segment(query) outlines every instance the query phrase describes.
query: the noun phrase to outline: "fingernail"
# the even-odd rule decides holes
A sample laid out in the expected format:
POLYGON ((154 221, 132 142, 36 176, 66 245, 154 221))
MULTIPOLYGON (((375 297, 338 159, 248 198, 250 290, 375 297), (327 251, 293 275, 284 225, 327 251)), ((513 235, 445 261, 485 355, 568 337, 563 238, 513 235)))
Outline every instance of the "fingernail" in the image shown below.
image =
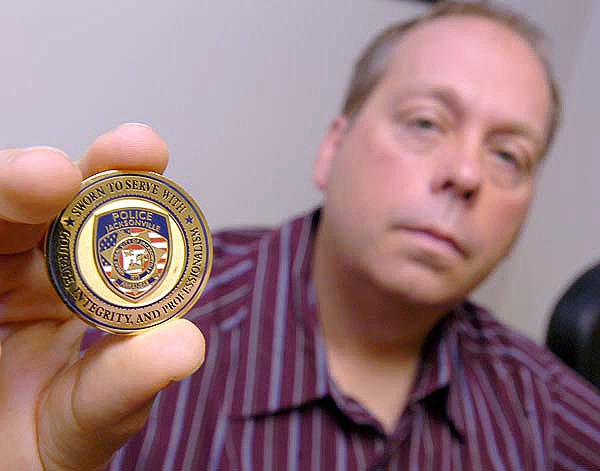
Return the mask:
POLYGON ((7 161, 10 162, 14 161, 24 155, 28 153, 37 152, 39 151, 56 153, 62 156, 68 160, 70 160, 68 156, 65 152, 60 149, 49 146, 33 146, 17 150, 8 157, 7 161))
POLYGON ((5 161, 6 163, 10 163, 17 159, 18 158, 20 153, 21 153, 21 150, 17 149, 10 149, 5 151, 7 154, 5 161))
POLYGON ((45 151, 49 151, 58 153, 66 157, 68 157, 68 156, 65 152, 60 149, 54 147, 48 146, 33 146, 26 148, 22 149, 23 152, 45 151))
POLYGON ((150 125, 144 123, 138 122, 128 122, 120 125, 115 129, 117 129, 128 126, 136 126, 145 128, 150 129, 152 129, 150 125))

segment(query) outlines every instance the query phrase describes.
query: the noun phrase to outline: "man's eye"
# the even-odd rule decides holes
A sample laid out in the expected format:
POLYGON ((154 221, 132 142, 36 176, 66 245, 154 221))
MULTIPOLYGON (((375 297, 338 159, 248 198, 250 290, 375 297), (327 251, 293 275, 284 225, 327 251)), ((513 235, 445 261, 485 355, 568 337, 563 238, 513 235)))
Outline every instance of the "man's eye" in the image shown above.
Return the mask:
POLYGON ((417 118, 413 120, 412 120, 411 124, 415 127, 421 130, 434 130, 438 128, 437 124, 432 120, 425 118, 417 118))
POLYGON ((514 165, 515 166, 519 167, 520 165, 520 161, 518 157, 513 153, 509 151, 501 150, 499 150, 494 153, 498 156, 498 158, 501 160, 514 165))
POLYGON ((507 151, 497 151, 496 153, 502 160, 509 161, 514 161, 515 159, 514 155, 511 153, 507 151))

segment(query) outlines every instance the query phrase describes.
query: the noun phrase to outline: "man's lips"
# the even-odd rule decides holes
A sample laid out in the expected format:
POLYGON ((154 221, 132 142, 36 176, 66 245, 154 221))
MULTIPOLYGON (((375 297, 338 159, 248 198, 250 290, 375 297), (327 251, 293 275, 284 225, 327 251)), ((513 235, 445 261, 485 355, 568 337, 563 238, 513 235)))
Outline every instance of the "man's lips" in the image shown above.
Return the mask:
POLYGON ((404 229, 418 236, 427 241, 428 240, 436 244, 440 244, 449 248, 463 257, 466 257, 467 252, 463 245, 457 241, 457 239, 448 233, 436 228, 424 227, 415 227, 407 228, 405 227, 404 229))

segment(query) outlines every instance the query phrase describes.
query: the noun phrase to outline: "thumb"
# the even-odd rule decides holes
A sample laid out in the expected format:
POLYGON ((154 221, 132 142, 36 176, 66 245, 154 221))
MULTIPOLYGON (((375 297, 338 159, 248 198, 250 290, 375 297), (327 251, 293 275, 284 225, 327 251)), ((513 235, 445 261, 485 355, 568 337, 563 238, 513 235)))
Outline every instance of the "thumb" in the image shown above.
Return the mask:
POLYGON ((129 437, 141 429, 148 416, 152 401, 157 393, 173 381, 182 379, 196 371, 204 361, 205 343, 202 334, 190 321, 176 320, 147 333, 132 337, 106 336, 86 352, 85 356, 69 370, 52 386, 40 411, 39 443, 41 456, 47 470, 88 470, 103 469, 113 454, 126 442, 129 437))

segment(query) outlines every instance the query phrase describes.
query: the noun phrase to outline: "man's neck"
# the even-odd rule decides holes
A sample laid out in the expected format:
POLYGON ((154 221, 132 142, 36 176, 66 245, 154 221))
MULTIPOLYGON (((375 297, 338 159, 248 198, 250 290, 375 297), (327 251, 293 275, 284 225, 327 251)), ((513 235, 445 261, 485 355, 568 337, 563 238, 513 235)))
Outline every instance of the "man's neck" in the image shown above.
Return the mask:
POLYGON ((361 402, 380 422, 386 431, 390 432, 404 408, 417 373, 423 344, 434 325, 446 311, 427 306, 414 306, 378 289, 367 280, 338 265, 321 233, 317 232, 315 239, 312 276, 316 291, 318 307, 318 317, 325 343, 330 373, 342 392, 361 402))

